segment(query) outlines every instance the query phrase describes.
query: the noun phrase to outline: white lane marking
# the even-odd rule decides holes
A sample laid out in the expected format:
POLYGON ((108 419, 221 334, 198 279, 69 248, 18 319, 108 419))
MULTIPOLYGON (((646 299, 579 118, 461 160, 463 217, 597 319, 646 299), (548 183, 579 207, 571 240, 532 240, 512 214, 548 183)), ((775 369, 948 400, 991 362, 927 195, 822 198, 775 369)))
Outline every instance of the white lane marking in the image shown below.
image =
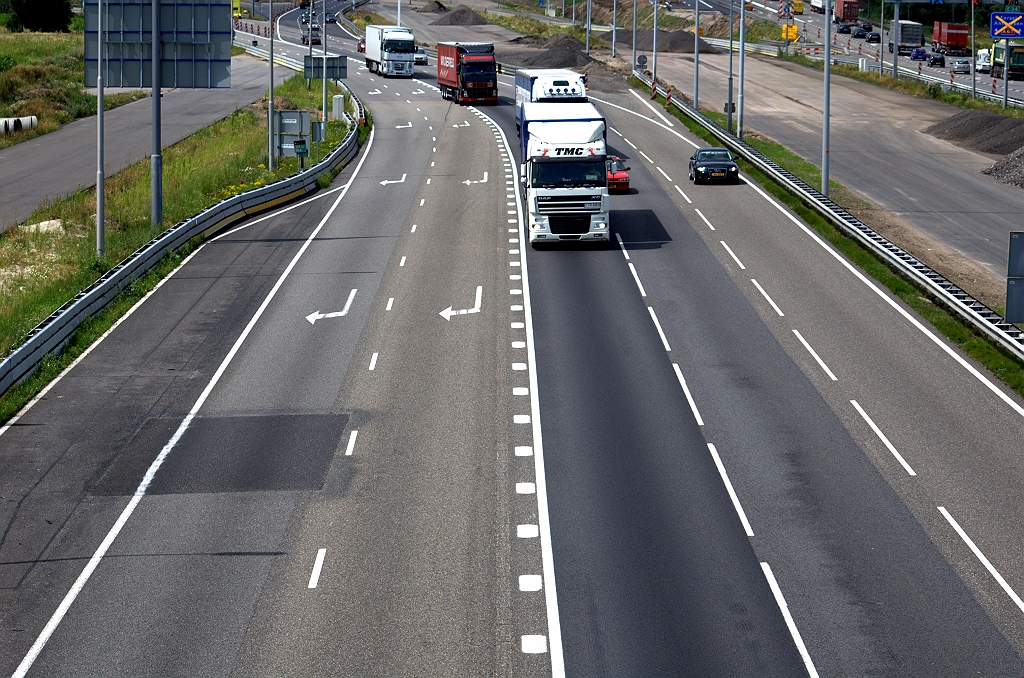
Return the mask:
POLYGON ((530 446, 515 446, 515 456, 519 456, 523 457, 528 456, 533 456, 533 448, 530 446))
POLYGON ((665 178, 667 180, 671 182, 672 181, 670 177, 658 166, 656 166, 656 168, 665 178))
POLYGON ((521 305, 515 305, 515 304, 510 306, 510 310, 515 312, 516 311, 523 311, 524 307, 521 305))
POLYGON ((944 507, 938 506, 938 510, 954 529, 988 571, 1004 590, 1018 608, 1024 611, 1024 602, 994 567, 988 559, 944 507))
POLYGON ((620 235, 616 232, 615 234, 618 242, 623 253, 627 261, 630 259, 629 255, 625 247, 622 239, 620 235))
POLYGON ((618 130, 613 127, 609 126, 609 128, 612 132, 621 137, 624 136, 618 130))
POLYGON ((712 231, 716 230, 715 228, 700 210, 699 208, 694 208, 696 212, 705 223, 712 231))
POLYGON ((826 364, 809 344, 795 328, 793 332, 806 349, 812 356, 819 365, 833 381, 837 381, 837 377, 833 373, 826 364))
MULTIPOLYGON (((537 490, 538 517, 542 556, 542 563, 548 631, 544 649, 549 652, 552 674, 552 678, 565 678, 564 659, 554 565, 544 463, 542 428, 537 383, 537 366, 527 257, 523 256, 522 267, 525 313, 525 323, 512 323, 513 327, 525 325, 527 340, 528 370, 531 403, 533 452, 537 490)), ((514 193, 517 204, 519 236, 522 242, 526 242, 522 205, 522 193, 515 189, 514 193)), ((499 126, 502 143, 510 157, 512 152, 507 138, 499 126)), ((513 179, 517 190, 519 179, 517 175, 513 179)), ((487 115, 481 114, 483 118, 493 122, 487 115)), ((517 446, 516 455, 521 456, 517 446)))
POLYGON ((637 92, 634 89, 630 88, 630 92, 670 127, 674 127, 674 123, 673 123, 659 111, 649 102, 637 92))
POLYGON ((761 566, 788 628, 802 658, 810 678, 818 678, 818 674, 811 658, 796 626, 780 588, 768 563, 762 561, 761 566))
POLYGON ((729 495, 731 500, 744 528, 745 532, 748 537, 753 537, 754 534, 747 518, 736 493, 729 478, 715 446, 711 443, 707 443, 707 445, 729 495))
POLYGON ((627 139, 628 138, 623 137, 624 141, 629 145, 635 150, 637 150, 637 147, 631 142, 627 139))
POLYGON ((677 131, 649 117, 637 112, 602 99, 592 96, 588 94, 589 98, 605 105, 618 109, 635 116, 641 118, 666 130, 692 146, 694 148, 701 148, 698 144, 687 138, 677 131))
POLYGON ((904 468, 910 476, 916 476, 917 474, 870 417, 856 400, 851 400, 850 402, 876 435, 897 460, 904 468))
POLYGON ((516 490, 517 494, 525 495, 534 494, 536 491, 536 487, 535 483, 527 482, 523 482, 519 483, 516 483, 516 490))
POLYGON ((674 185, 675 189, 682 195, 687 202, 688 204, 692 204, 692 201, 678 185, 674 185))
POLYGON ((395 298, 391 297, 393 298, 389 298, 386 307, 386 311, 390 311, 392 308, 393 303, 395 298))
POLYGON ((357 438, 358 431, 356 430, 351 431, 349 440, 346 449, 345 456, 352 456, 357 438))
POLYGON ((659 335, 667 352, 672 350, 667 340, 667 338, 654 311, 653 307, 648 307, 649 312, 652 319, 655 325, 659 335))
POLYGON ((535 538, 539 536, 539 529, 538 525, 530 524, 521 524, 517 526, 517 536, 520 538, 535 538))
POLYGON ((530 415, 524 415, 518 414, 513 416, 513 424, 531 424, 531 419, 530 415))
POLYGON ((759 283, 755 279, 751 279, 751 281, 762 295, 768 302, 777 313, 779 317, 784 317, 784 314, 779 307, 773 300, 759 283))
POLYGON ((741 270, 745 270, 745 267, 728 245, 723 241, 719 241, 737 264, 741 270))
POLYGON ((522 349, 526 347, 526 342, 522 341, 512 341, 511 344, 512 348, 517 349, 522 349))
POLYGON ((411 228, 411 233, 415 233, 417 228, 417 224, 413 224, 411 228))
POLYGON ((426 184, 429 185, 431 184, 431 179, 429 178, 426 180, 426 184))
POLYGON ((524 329, 525 325, 525 323, 521 322, 512 322, 511 324, 511 328, 514 329, 524 329))
POLYGON ((527 370, 527 363, 515 362, 511 364, 513 371, 523 371, 527 370))
POLYGON ((523 592, 530 592, 542 590, 543 580, 541 575, 519 575, 519 590, 523 592))
POLYGON ((400 267, 404 267, 406 260, 406 256, 402 256, 400 262, 400 267))
POLYGON ((309 321, 311 325, 315 325, 316 321, 321 319, 341 317, 347 315, 350 309, 352 303, 357 292, 357 288, 353 288, 351 291, 342 311, 323 314, 318 310, 304 318, 309 321))
POLYGON ((408 174, 404 174, 400 180, 383 180, 379 183, 383 186, 393 184, 397 184, 404 183, 408 174))
POLYGON ((422 198, 419 205, 422 206, 423 206, 425 202, 425 197, 423 200, 422 198))
POLYGON ((357 176, 372 146, 375 130, 371 129, 366 151, 353 172, 352 176, 328 211, 297 252, 237 339, 187 415, 173 435, 149 467, 131 499, 94 553, 13 674, 11 678, 24 678, 42 650, 142 499, 167 456, 176 445, 224 373, 231 361, 302 256, 333 214, 357 176))
POLYGON ((699 426, 703 426, 704 422, 701 416, 683 375, 678 365, 678 364, 673 363, 673 367, 679 382, 683 390, 692 412, 699 426))
POLYGON ((313 589, 317 588, 326 552, 326 548, 320 548, 317 553, 307 588, 309 589, 313 589))
POLYGON ((547 652, 547 640, 545 636, 541 635, 521 635, 521 648, 523 653, 532 654, 542 654, 547 652))
POLYGON ((642 151, 638 151, 640 155, 650 163, 653 165, 654 161, 642 151))
POLYGON ((635 268, 631 261, 628 266, 640 291, 642 297, 647 297, 646 292, 639 278, 635 268))

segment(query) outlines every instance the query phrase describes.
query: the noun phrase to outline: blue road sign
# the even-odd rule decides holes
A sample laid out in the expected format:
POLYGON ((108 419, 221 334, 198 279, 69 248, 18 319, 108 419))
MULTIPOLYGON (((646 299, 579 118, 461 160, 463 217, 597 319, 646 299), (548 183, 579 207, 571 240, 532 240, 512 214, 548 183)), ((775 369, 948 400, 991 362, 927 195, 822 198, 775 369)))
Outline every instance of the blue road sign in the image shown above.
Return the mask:
POLYGON ((991 14, 990 35, 991 38, 1002 39, 1018 39, 1024 37, 1024 14, 1020 13, 1002 12, 994 12, 991 14))

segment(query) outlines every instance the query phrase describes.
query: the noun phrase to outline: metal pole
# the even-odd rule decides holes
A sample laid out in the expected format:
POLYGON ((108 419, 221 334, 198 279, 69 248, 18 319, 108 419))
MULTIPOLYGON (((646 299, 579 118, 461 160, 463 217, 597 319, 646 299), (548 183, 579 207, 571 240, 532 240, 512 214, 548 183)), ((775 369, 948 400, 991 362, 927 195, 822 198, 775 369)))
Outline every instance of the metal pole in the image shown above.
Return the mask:
POLYGON ((732 134, 733 128, 733 41, 733 15, 734 5, 733 0, 730 0, 729 29, 730 27, 729 62, 728 89, 727 114, 727 131, 732 134))
POLYGON ((654 20, 652 46, 652 79, 656 86, 657 72, 657 45, 658 3, 660 0, 654 0, 654 20))
POLYGON ((151 221, 154 228, 159 227, 162 222, 162 177, 161 134, 161 66, 162 58, 160 24, 161 4, 160 0, 155 0, 151 3, 152 11, 152 97, 153 101, 152 110, 152 144, 151 167, 151 221))
POLYGON ((694 0, 695 12, 694 39, 694 72, 693 95, 693 109, 699 111, 699 29, 700 22, 699 7, 699 0, 694 0))
MULTIPOLYGON (((312 27, 315 16, 315 5, 311 5, 310 10, 310 21, 308 29, 309 56, 311 65, 312 65, 313 50, 312 39, 312 27)), ((311 78, 307 80, 307 89, 309 89, 311 85, 311 78)), ((400 24, 400 3, 399 5, 399 26, 400 24)))
POLYGON ((879 63, 878 68, 880 76, 883 72, 884 56, 883 46, 885 43, 885 36, 886 34, 884 24, 884 8, 885 0, 881 0, 880 19, 879 34, 880 32, 879 55, 879 63))
POLYGON ((397 22, 397 26, 401 27, 401 0, 398 0, 397 22))
POLYGON ((589 56, 590 48, 590 40, 592 20, 592 0, 587 0, 587 16, 586 39, 585 51, 589 56))
POLYGON ((972 98, 976 98, 977 94, 976 83, 976 68, 977 62, 975 46, 975 19, 974 2, 972 0, 971 5, 971 47, 972 65, 971 69, 972 79, 972 98))
POLYGON ((274 110, 273 106, 274 94, 274 30, 275 26, 272 7, 271 3, 270 22, 270 27, 269 31, 270 35, 269 62, 270 66, 269 73, 268 125, 268 168, 270 172, 274 172, 274 110))
POLYGON ((98 258, 102 258, 105 252, 104 213, 104 101, 103 87, 104 53, 104 0, 99 0, 98 17, 99 15, 97 49, 97 173, 96 196, 96 253, 98 258))
POLYGON ((892 64, 893 78, 898 78, 898 70, 899 40, 901 32, 899 26, 899 2, 894 3, 894 20, 890 32, 890 38, 892 41, 893 53, 892 64))
POLYGON ((327 47, 326 3, 327 0, 323 0, 323 35, 322 39, 323 47, 323 60, 322 81, 323 103, 321 147, 326 136, 327 108, 327 58, 328 54, 327 47))
POLYGON ((740 20, 739 53, 739 79, 737 105, 737 137, 743 139, 744 86, 745 66, 745 0, 741 0, 740 20))
POLYGON ((825 0, 826 9, 828 10, 829 20, 826 25, 826 54, 824 66, 823 126, 822 141, 822 164, 821 168, 822 176, 821 191, 824 196, 828 197, 829 181, 829 126, 830 104, 830 77, 831 55, 831 6, 832 0, 825 0))
POLYGON ((1003 95, 1002 108, 1007 108, 1008 102, 1008 79, 1009 67, 1011 63, 1011 57, 1009 50, 1008 39, 1004 39, 1004 62, 1002 70, 1003 80, 1003 95))
POLYGON ((633 15, 632 38, 632 60, 631 71, 637 67, 636 63, 637 61, 636 46, 637 0, 633 0, 633 15))
POLYGON ((616 39, 617 35, 616 31, 617 25, 617 0, 613 0, 613 14, 612 37, 612 58, 616 58, 616 39))

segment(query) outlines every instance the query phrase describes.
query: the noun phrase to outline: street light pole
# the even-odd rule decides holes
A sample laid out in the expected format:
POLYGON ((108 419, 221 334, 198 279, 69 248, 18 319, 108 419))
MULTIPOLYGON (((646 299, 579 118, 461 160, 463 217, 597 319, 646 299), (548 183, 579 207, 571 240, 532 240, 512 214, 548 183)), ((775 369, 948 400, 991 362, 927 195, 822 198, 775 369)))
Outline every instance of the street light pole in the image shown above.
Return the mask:
POLYGON ((972 64, 971 68, 972 80, 972 98, 977 98, 976 77, 976 70, 977 60, 975 48, 975 21, 974 0, 971 0, 971 48, 972 64))
POLYGON ((322 0, 323 4, 322 24, 323 28, 323 34, 322 38, 323 48, 322 89, 323 95, 323 105, 322 124, 321 145, 325 142, 327 115, 326 117, 327 105, 327 58, 328 54, 327 47, 326 0, 322 0))
POLYGON ((586 38, 586 42, 585 51, 589 56, 590 48, 591 29, 592 21, 592 0, 587 0, 587 17, 586 38))
POLYGON ((694 72, 693 95, 693 104, 694 110, 699 112, 699 36, 700 25, 699 0, 694 0, 695 12, 694 39, 694 72))
POLYGON ((612 37, 612 58, 616 58, 616 40, 617 32, 616 34, 617 22, 617 0, 613 0, 613 14, 612 37))
POLYGON ((269 88, 268 111, 268 168, 271 173, 274 171, 274 108, 273 104, 274 96, 274 32, 275 26, 272 7, 271 3, 269 36, 270 34, 269 61, 269 88))
POLYGON ((654 20, 652 42, 652 81, 656 89, 657 71, 657 40, 658 18, 658 3, 660 0, 654 0, 654 20))
POLYGON ((633 0, 633 14, 632 37, 632 58, 631 71, 636 68, 637 55, 636 54, 636 38, 637 16, 637 0, 633 0))
POLYGON ((739 53, 739 78, 737 108, 737 137, 743 139, 744 86, 745 76, 745 8, 746 0, 741 0, 740 20, 739 53))
POLYGON ((98 258, 102 258, 105 252, 104 211, 104 110, 103 78, 104 64, 104 0, 99 0, 98 9, 97 74, 97 172, 96 197, 96 253, 98 258))
POLYGON ((162 58, 160 20, 161 10, 161 0, 152 0, 152 57, 151 61, 152 73, 152 144, 151 167, 151 217, 152 227, 157 228, 162 222, 162 177, 161 134, 161 72, 162 58))
POLYGON ((733 0, 730 0, 729 31, 730 36, 729 51, 728 99, 727 104, 727 131, 731 134, 733 130, 733 13, 734 5, 733 0))
POLYGON ((830 77, 831 55, 831 32, 832 0, 825 0, 825 5, 828 12, 829 20, 826 24, 826 52, 824 68, 823 122, 822 144, 821 179, 821 193, 827 197, 829 193, 829 127, 830 105, 830 77))

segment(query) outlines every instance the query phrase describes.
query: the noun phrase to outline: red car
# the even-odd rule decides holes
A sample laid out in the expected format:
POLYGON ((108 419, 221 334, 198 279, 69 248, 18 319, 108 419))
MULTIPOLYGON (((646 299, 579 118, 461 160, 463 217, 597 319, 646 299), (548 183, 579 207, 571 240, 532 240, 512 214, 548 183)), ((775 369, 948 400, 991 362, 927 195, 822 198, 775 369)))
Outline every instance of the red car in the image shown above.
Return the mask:
POLYGON ((357 52, 361 53, 365 53, 366 49, 366 44, 365 39, 360 39, 357 44, 357 52))
POLYGON ((630 170, 618 156, 612 156, 606 160, 606 167, 609 193, 616 192, 629 193, 629 176, 628 171, 630 170))

